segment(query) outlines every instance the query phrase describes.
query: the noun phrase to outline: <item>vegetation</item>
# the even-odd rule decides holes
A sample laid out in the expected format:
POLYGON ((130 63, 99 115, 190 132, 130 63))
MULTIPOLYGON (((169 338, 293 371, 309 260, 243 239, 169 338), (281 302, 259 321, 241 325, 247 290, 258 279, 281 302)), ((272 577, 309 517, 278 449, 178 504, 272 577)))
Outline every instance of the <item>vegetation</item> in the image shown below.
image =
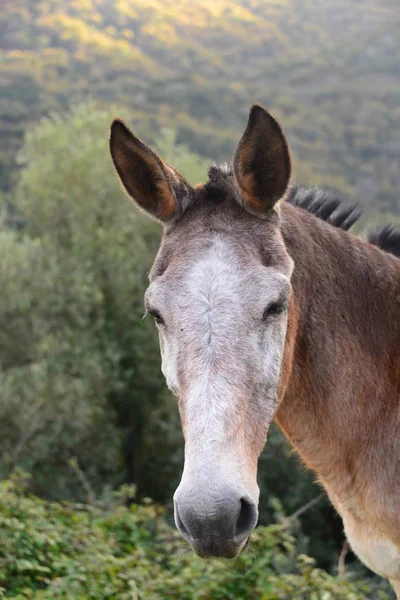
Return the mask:
POLYGON ((163 436, 164 387, 159 368, 159 352, 151 324, 143 321, 143 294, 153 254, 159 239, 159 226, 132 210, 113 172, 108 154, 107 139, 112 110, 105 112, 91 104, 75 108, 70 118, 63 120, 55 116, 28 133, 20 159, 25 165, 12 198, 14 220, 24 223, 21 231, 4 226, 0 234, 1 253, 0 277, 3 299, 0 309, 1 334, 0 345, 1 383, 0 418, 3 440, 1 467, 4 475, 18 463, 34 475, 35 490, 54 498, 79 498, 77 476, 67 463, 71 456, 76 456, 98 494, 126 479, 144 484, 150 468, 160 471, 160 479, 151 487, 157 497, 157 484, 164 486, 169 475, 161 466, 166 457, 151 444, 152 437, 163 436))
POLYGON ((296 540, 285 525, 279 524, 258 528, 254 535, 251 550, 235 560, 234 567, 223 561, 206 562, 191 555, 180 552, 181 542, 177 533, 169 528, 163 516, 164 510, 151 503, 139 505, 125 500, 133 498, 133 487, 123 487, 108 506, 97 503, 90 505, 46 502, 26 493, 20 475, 0 484, 0 597, 18 600, 175 600, 294 600, 384 600, 388 595, 348 576, 334 577, 315 567, 313 560, 298 552, 296 540))
POLYGON ((1 134, 0 179, 4 189, 17 179, 13 162, 24 133, 39 117, 55 109, 63 109, 89 95, 105 105, 115 102, 124 107, 123 115, 133 122, 135 130, 149 141, 155 141, 161 126, 171 126, 177 130, 179 142, 184 142, 196 153, 216 159, 229 158, 245 122, 249 104, 257 100, 265 104, 283 123, 294 151, 298 179, 306 183, 323 183, 377 210, 395 213, 399 211, 400 171, 398 167, 399 91, 398 83, 400 58, 398 31, 400 14, 397 0, 330 1, 302 0, 201 0, 197 2, 168 0, 69 0, 20 0, 5 3, 0 16, 0 76, 3 88, 0 103, 1 134))

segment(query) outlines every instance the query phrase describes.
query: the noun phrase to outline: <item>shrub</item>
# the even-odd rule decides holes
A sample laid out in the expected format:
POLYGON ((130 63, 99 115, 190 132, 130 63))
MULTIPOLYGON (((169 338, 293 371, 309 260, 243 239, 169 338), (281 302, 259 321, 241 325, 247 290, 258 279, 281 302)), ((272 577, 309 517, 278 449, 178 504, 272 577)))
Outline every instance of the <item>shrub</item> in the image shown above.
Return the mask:
POLYGON ((182 553, 183 543, 176 532, 167 525, 163 509, 148 501, 141 505, 127 501, 135 494, 132 486, 123 487, 110 505, 59 503, 45 501, 27 493, 24 477, 18 474, 11 479, 0 483, 0 578, 1 596, 5 598, 40 600, 162 600, 278 600, 282 599, 315 600, 359 600, 371 598, 371 591, 365 583, 353 580, 348 576, 334 577, 315 567, 312 559, 304 555, 297 555, 297 544, 292 534, 282 524, 258 528, 254 534, 250 549, 234 562, 216 561, 203 561, 189 553, 182 553))

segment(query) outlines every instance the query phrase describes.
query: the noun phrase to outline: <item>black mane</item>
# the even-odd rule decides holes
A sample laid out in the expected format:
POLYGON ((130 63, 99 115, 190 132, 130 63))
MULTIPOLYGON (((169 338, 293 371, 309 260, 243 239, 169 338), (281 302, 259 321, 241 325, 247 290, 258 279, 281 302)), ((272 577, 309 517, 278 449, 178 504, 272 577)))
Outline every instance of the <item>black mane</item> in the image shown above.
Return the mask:
MULTIPOLYGON (((347 205, 344 200, 330 191, 322 190, 316 187, 306 189, 295 184, 291 190, 288 198, 288 202, 293 205, 306 210, 321 219, 336 227, 348 231, 361 216, 361 212, 357 205, 347 205)), ((396 229, 391 224, 387 224, 370 233, 367 235, 368 242, 393 255, 400 258, 400 230, 396 229)))
POLYGON ((327 222, 333 226, 348 231, 361 216, 361 212, 357 205, 347 205, 344 200, 331 191, 322 190, 317 187, 307 188, 294 184, 287 199, 290 204, 306 210, 317 217, 327 222))
MULTIPOLYGON (((306 188, 294 183, 291 188, 286 201, 294 206, 305 210, 333 226, 346 231, 350 229, 360 217, 362 213, 357 205, 349 204, 342 198, 331 191, 323 190, 317 187, 306 188)), ((400 258, 400 230, 396 230, 392 225, 387 224, 374 232, 370 232, 367 238, 369 242, 383 250, 400 258)), ((228 188, 233 182, 233 166, 227 162, 219 165, 213 164, 209 170, 209 182, 205 185, 211 196, 217 197, 219 192, 228 188)))
POLYGON ((379 228, 374 232, 370 232, 368 236, 368 241, 372 244, 395 256, 400 258, 400 230, 394 228, 393 224, 387 224, 380 228, 379 228))

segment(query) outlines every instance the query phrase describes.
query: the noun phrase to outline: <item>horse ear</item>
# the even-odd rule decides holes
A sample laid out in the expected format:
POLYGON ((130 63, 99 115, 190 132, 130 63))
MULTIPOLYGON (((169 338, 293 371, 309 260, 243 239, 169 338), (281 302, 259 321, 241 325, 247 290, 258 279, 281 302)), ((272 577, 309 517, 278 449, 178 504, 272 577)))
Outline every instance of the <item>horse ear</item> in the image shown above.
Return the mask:
POLYGON ((280 199, 284 197, 289 187, 291 175, 291 164, 288 144, 281 128, 275 119, 261 106, 256 104, 251 107, 247 127, 239 144, 234 157, 234 174, 240 192, 242 205, 250 212, 259 216, 266 215, 280 199))
POLYGON ((164 162, 141 140, 135 136, 121 120, 117 119, 111 124, 110 143, 110 151, 115 168, 123 185, 127 192, 139 206, 151 215, 164 222, 168 222, 178 219, 182 214, 193 194, 193 189, 180 174, 164 162))

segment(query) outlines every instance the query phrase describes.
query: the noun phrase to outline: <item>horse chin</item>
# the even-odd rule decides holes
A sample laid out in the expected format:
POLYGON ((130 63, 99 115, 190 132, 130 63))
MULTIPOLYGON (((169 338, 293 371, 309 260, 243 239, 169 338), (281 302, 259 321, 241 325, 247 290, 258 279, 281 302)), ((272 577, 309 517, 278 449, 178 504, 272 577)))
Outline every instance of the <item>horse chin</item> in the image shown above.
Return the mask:
POLYGON ((231 560, 236 558, 248 547, 250 536, 239 542, 234 539, 228 539, 215 536, 207 536, 207 537, 189 541, 191 546, 196 555, 203 559, 222 558, 231 560))

